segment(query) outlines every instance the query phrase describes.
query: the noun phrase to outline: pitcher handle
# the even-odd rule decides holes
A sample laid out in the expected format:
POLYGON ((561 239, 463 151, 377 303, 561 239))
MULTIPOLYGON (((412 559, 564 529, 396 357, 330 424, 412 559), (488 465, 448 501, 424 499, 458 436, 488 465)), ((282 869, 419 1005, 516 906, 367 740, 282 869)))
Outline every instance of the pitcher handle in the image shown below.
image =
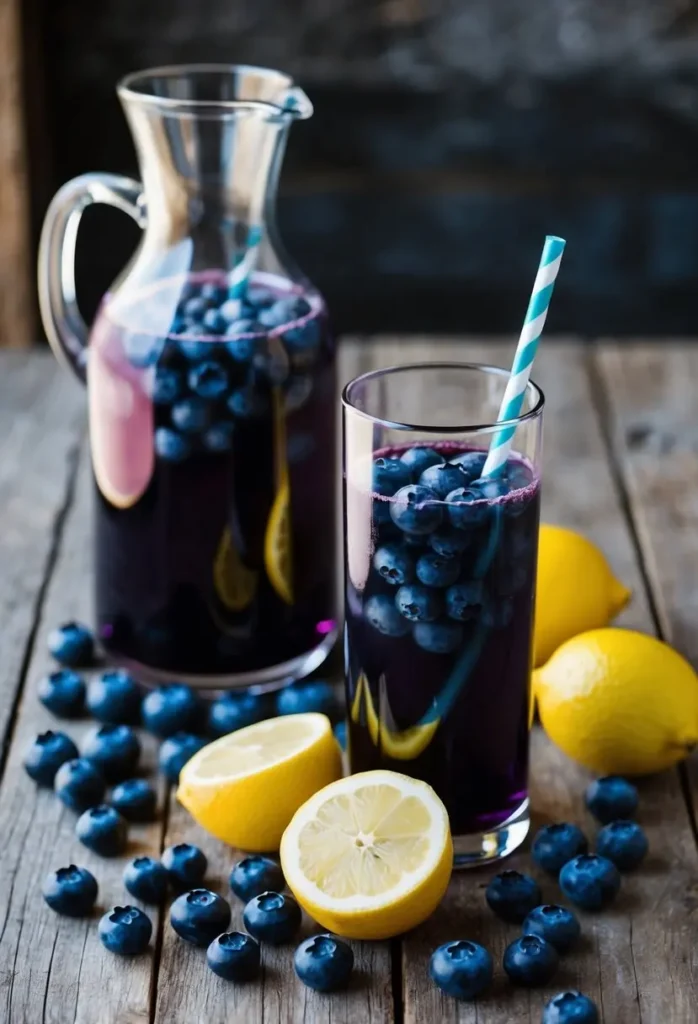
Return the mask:
POLYGON ((74 372, 84 384, 86 377, 86 364, 88 329, 80 313, 76 299, 75 276, 75 250, 80 219, 86 207, 94 203, 107 203, 129 214, 141 228, 145 228, 146 218, 143 189, 140 183, 127 177, 105 173, 88 173, 72 179, 59 189, 49 207, 43 224, 38 257, 38 292, 42 322, 50 344, 57 358, 74 372))

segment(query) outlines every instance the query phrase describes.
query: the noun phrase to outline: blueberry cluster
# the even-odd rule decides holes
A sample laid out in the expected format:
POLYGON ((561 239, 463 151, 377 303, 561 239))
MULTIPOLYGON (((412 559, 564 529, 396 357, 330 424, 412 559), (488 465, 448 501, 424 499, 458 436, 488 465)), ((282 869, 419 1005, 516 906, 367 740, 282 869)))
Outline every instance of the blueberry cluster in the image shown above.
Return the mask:
POLYGON ((410 635, 419 647, 433 654, 448 654, 462 646, 468 628, 477 622, 492 629, 506 628, 513 616, 513 595, 524 587, 532 572, 536 525, 521 517, 531 499, 532 472, 524 462, 512 458, 500 478, 484 480, 481 475, 487 453, 470 449, 448 459, 435 449, 417 446, 396 455, 379 455, 373 461, 373 526, 376 543, 363 609, 364 618, 379 632, 392 638, 410 635))

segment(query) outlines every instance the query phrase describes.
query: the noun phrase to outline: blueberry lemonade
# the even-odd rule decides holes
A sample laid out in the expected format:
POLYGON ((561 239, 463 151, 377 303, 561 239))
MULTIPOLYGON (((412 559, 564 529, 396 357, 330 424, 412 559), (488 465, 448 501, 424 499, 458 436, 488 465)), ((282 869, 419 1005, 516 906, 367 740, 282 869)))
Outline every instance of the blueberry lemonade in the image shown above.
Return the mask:
POLYGON ((333 577, 335 424, 333 347, 321 298, 268 273, 250 280, 243 298, 233 298, 224 273, 211 272, 159 283, 148 291, 105 300, 91 335, 88 365, 91 446, 97 489, 96 545, 98 634, 108 653, 130 663, 178 675, 232 677, 238 682, 264 682, 267 670, 293 673, 299 659, 328 646, 335 631, 333 577))
POLYGON ((372 489, 362 490, 347 480, 346 655, 350 757, 353 772, 386 767, 428 781, 446 803, 458 854, 457 836, 488 835, 526 811, 531 645, 539 505, 539 480, 531 462, 512 454, 498 478, 480 478, 487 452, 447 442, 380 449, 373 456, 372 489))

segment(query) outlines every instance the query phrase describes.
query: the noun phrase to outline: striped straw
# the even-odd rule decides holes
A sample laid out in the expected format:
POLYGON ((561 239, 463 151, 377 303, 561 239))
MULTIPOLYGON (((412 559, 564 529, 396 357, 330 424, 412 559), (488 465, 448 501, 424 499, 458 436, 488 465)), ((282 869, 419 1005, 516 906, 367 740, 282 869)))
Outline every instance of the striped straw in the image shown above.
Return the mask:
MULTIPOLYGON (((546 319, 555 282, 566 243, 564 239, 554 236, 546 236, 542 254, 525 319, 516 350, 512 367, 498 415, 497 422, 512 420, 520 415, 533 363, 546 319)), ((482 477, 498 476, 506 463, 516 427, 510 426, 494 433, 488 455, 482 471, 482 477)))

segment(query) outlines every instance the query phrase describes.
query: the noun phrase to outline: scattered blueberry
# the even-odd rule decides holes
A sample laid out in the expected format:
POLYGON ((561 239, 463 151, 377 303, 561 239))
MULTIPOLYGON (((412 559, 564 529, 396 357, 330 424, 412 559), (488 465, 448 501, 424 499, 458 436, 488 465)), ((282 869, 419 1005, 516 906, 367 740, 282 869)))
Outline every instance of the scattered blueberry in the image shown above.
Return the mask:
POLYGON ((81 676, 69 669, 62 669, 53 672, 41 678, 38 685, 38 697, 42 704, 57 717, 68 718, 77 718, 83 713, 85 700, 85 683, 81 676))
POLYGON ((267 717, 267 704, 264 698, 255 694, 229 692, 210 704, 208 716, 208 733, 215 737, 226 735, 239 729, 263 720, 267 717))
POLYGON ((113 953, 121 955, 136 955, 142 953, 148 946, 152 932, 152 925, 148 916, 139 908, 128 906, 116 906, 109 911, 101 918, 98 929, 100 938, 106 949, 113 953))
POLYGON ((599 1024, 599 1016, 595 1004, 586 996, 577 991, 567 991, 554 996, 546 1005, 543 1012, 542 1024, 599 1024))
POLYGON ((221 335, 226 333, 227 327, 227 321, 225 317, 219 309, 208 309, 204 315, 202 321, 202 327, 205 335, 221 335))
POLYGON ((116 856, 122 853, 126 847, 128 832, 127 820, 112 807, 103 804, 88 809, 81 814, 76 825, 76 834, 78 839, 89 849, 104 857, 116 856))
POLYGON ((165 849, 160 860, 167 871, 170 883, 176 889, 180 890, 195 887, 203 880, 207 867, 207 860, 203 852, 195 845, 181 843, 165 849))
POLYGON ((78 750, 74 742, 67 735, 49 730, 37 736, 27 751, 23 762, 26 772, 37 784, 47 787, 53 787, 56 774, 63 764, 78 757, 78 750))
POLYGON ((229 451, 232 447, 234 434, 234 424, 224 421, 216 423, 207 429, 202 436, 202 443, 207 452, 218 453, 229 451))
POLYGON ((241 982, 252 980, 258 975, 260 967, 260 948, 258 943, 248 935, 240 932, 228 932, 220 935, 213 940, 208 947, 207 954, 207 963, 209 967, 216 975, 230 981, 241 982))
POLYGON ((411 482, 411 472, 399 458, 380 456, 373 460, 373 487, 374 493, 388 497, 394 495, 398 490, 411 482))
POLYGON ((282 715, 316 712, 327 715, 331 720, 337 719, 340 709, 340 705, 335 687, 328 682, 317 680, 296 682, 279 691, 276 701, 277 714, 282 715))
POLYGON ((409 624, 398 611, 392 598, 386 595, 372 595, 366 602, 364 606, 364 616, 373 627, 385 635, 395 637, 406 635, 410 628, 409 624))
POLYGON ((446 654, 451 653, 460 647, 463 641, 463 630, 461 625, 455 622, 441 621, 432 623, 419 622, 414 625, 413 632, 413 637, 417 645, 427 652, 438 654, 446 654))
POLYGON ((464 486, 467 482, 459 466, 447 463, 430 466, 422 473, 419 479, 419 484, 432 490, 441 500, 453 491, 464 486))
POLYGON ((42 894, 49 907, 59 914, 72 917, 83 917, 89 915, 96 900, 98 892, 97 881, 87 869, 72 864, 51 872, 46 876, 42 888, 42 894))
POLYGON ((170 923, 177 934, 186 941, 201 947, 206 947, 218 936, 225 931, 230 922, 231 913, 229 904, 220 896, 208 889, 196 888, 179 896, 172 904, 170 911, 170 923))
POLYGON ((85 626, 76 622, 68 622, 51 631, 48 638, 48 648, 50 653, 60 664, 72 668, 79 668, 91 666, 94 655, 94 643, 91 631, 85 626))
POLYGON ((460 561, 456 558, 448 558, 432 551, 428 551, 421 555, 416 564, 416 575, 420 582, 426 586, 442 588, 449 587, 455 583, 460 574, 460 561))
POLYGON ((602 824, 607 824, 615 820, 624 819, 631 819, 634 815, 638 805, 638 792, 635 786, 623 778, 616 776, 608 776, 597 779, 589 785, 585 793, 586 806, 595 818, 602 824))
POLYGON ((347 747, 347 725, 345 720, 340 720, 334 727, 334 735, 342 751, 346 751, 347 747))
POLYGON ((631 871, 638 867, 647 855, 649 845, 645 832, 635 821, 619 820, 610 823, 602 828, 597 836, 596 847, 598 854, 608 859, 621 871, 631 871))
POLYGON ((219 363, 212 360, 208 360, 197 365, 190 370, 188 377, 188 382, 190 389, 203 399, 218 399, 226 393, 228 386, 228 377, 224 367, 219 363))
POLYGON ((487 503, 481 500, 481 495, 470 487, 461 487, 450 492, 446 497, 448 517, 452 525, 457 529, 468 530, 485 522, 489 513, 489 507, 487 503))
POLYGON ((109 724, 100 726, 88 734, 83 743, 82 756, 94 764, 108 782, 117 782, 134 774, 140 757, 141 749, 140 739, 130 726, 109 724))
POLYGON ((481 581, 470 581, 455 584, 447 589, 445 597, 447 614, 453 619, 462 622, 476 617, 479 612, 483 596, 483 590, 481 581))
POLYGON ((582 831, 577 825, 570 823, 554 823, 540 829, 534 838, 531 851, 532 859, 544 870, 557 877, 562 867, 574 857, 588 851, 588 842, 582 831))
POLYGON ((446 462, 442 455, 430 448, 426 447, 415 446, 408 449, 400 456, 400 460, 410 471, 412 479, 416 481, 423 472, 430 467, 446 462))
POLYGON ((441 525, 443 517, 443 510, 434 492, 418 484, 410 484, 403 487, 396 492, 390 506, 390 515, 394 523, 402 530, 408 533, 422 535, 430 533, 441 525))
POLYGON ((190 733, 178 732, 164 740, 161 745, 158 757, 159 769, 170 783, 174 784, 178 782, 180 773, 184 766, 207 742, 204 738, 190 733))
POLYGON ((296 973, 301 981, 308 987, 318 992, 329 992, 343 988, 348 984, 354 964, 354 955, 350 945, 330 935, 316 935, 305 939, 297 948, 294 955, 294 964, 296 973))
POLYGON ((486 891, 486 901, 494 913, 503 920, 514 923, 521 923, 532 910, 543 902, 540 888, 533 878, 513 870, 507 870, 495 876, 488 885, 486 891))
POLYGON ((123 873, 123 880, 126 890, 135 898, 151 904, 159 904, 166 895, 168 883, 168 874, 162 863, 147 856, 141 856, 132 859, 127 864, 123 873))
POLYGON ((57 771, 54 781, 54 790, 61 801, 70 808, 76 811, 81 812, 100 803, 103 798, 105 790, 105 781, 100 771, 87 759, 81 757, 65 762, 57 771))
POLYGON ((179 401, 172 406, 171 418, 175 427, 187 434, 199 433, 208 426, 210 413, 208 404, 202 399, 197 397, 191 397, 179 401))
POLYGON ((594 911, 603 909, 613 901, 620 888, 620 877, 614 864, 607 858, 593 854, 584 854, 576 857, 566 864, 560 872, 559 883, 564 894, 574 903, 584 909, 594 911))
POLYGON ((242 419, 252 418, 262 416, 267 410, 268 404, 264 395, 250 386, 246 386, 237 389, 232 392, 227 402, 227 407, 232 414, 242 419))
POLYGON ((189 687, 182 684, 172 683, 163 686, 147 694, 142 703, 141 715, 144 728, 163 739, 179 731, 184 731, 197 725, 201 710, 201 705, 198 698, 189 687))
POLYGON ((191 446, 189 440, 177 431, 164 427, 159 427, 155 430, 154 439, 154 446, 157 456, 165 461, 178 463, 187 459, 191 452, 191 446))
POLYGON ((409 621, 415 623, 421 622, 426 623, 435 621, 440 615, 443 609, 443 602, 440 595, 424 585, 418 584, 409 584, 399 588, 395 597, 395 606, 400 614, 409 621))
POLYGON ((286 886, 282 870, 277 862, 270 858, 260 855, 249 855, 235 864, 229 876, 230 887, 236 896, 246 903, 255 897, 269 891, 280 891, 286 886))
POLYGON ((401 543, 391 542, 382 545, 376 549, 373 558, 373 566, 380 577, 387 583, 394 586, 401 586, 413 581, 415 573, 415 565, 413 556, 401 543))
POLYGON ((480 477, 486 461, 487 453, 478 451, 467 451, 449 460, 451 464, 459 467, 461 471, 467 476, 469 482, 476 480, 480 477))
POLYGON ((155 371, 152 385, 151 396, 154 404, 161 405, 171 404, 179 398, 183 390, 183 383, 181 374, 176 370, 170 367, 158 366, 155 371))
POLYGON ((293 897, 271 891, 267 891, 251 899, 245 907, 243 918, 246 929, 258 941, 276 945, 280 945, 290 942, 300 927, 301 921, 301 910, 293 897))
POLYGON ((475 998, 491 984, 493 976, 493 961, 491 955, 483 946, 469 940, 458 940, 441 945, 433 952, 430 962, 430 976, 437 986, 448 995, 456 999, 471 1000, 475 998))
POLYGON ((125 818, 131 822, 149 822, 154 820, 157 800, 155 791, 151 785, 146 779, 138 778, 131 778, 119 783, 113 790, 111 796, 111 805, 125 818))
POLYGON ((559 960, 556 950, 550 943, 537 935, 524 935, 513 942, 506 948, 503 959, 503 967, 512 983, 527 987, 536 987, 544 985, 551 979, 557 968, 559 960))
POLYGON ((524 921, 522 930, 524 935, 536 935, 544 939, 554 947, 559 953, 563 953, 570 949, 577 941, 581 933, 581 928, 578 920, 574 914, 566 908, 556 905, 541 905, 530 912, 524 921))
POLYGON ((87 687, 87 707, 91 715, 100 721, 110 724, 136 724, 140 721, 141 693, 137 684, 131 675, 123 669, 106 672, 92 679, 87 687))
POLYGON ((432 533, 429 537, 429 543, 433 550, 438 554, 448 558, 453 558, 467 549, 471 543, 471 538, 468 533, 462 530, 456 529, 450 526, 444 526, 432 533))

